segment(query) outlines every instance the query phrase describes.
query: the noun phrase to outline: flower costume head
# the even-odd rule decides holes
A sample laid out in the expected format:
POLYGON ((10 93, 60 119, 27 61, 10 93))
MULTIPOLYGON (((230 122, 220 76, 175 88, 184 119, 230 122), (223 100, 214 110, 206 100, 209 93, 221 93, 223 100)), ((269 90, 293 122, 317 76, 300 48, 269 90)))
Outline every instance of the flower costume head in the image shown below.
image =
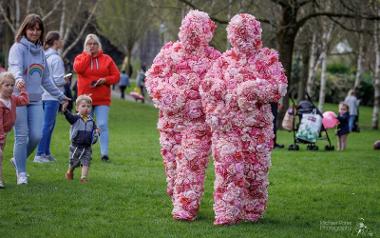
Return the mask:
POLYGON ((191 10, 185 17, 182 21, 180 28, 180 30, 178 34, 179 40, 182 43, 187 47, 196 48, 202 46, 208 46, 209 42, 212 40, 214 32, 216 28, 216 24, 210 19, 207 13, 196 10, 191 10))
POLYGON ((270 165, 270 155, 273 144, 273 116, 271 110, 270 103, 276 103, 286 91, 287 81, 283 68, 280 62, 276 51, 262 47, 260 23, 250 14, 239 14, 232 18, 227 28, 227 35, 233 49, 227 51, 213 63, 205 77, 200 90, 207 122, 212 130, 212 149, 216 174, 214 198, 215 224, 231 224, 242 220, 251 221, 257 221, 265 211, 267 202, 268 172, 270 165))
POLYGON ((205 122, 205 116, 199 91, 199 87, 213 61, 220 56, 219 52, 208 45, 213 36, 216 26, 205 12, 193 11, 189 12, 183 20, 179 32, 179 41, 166 43, 156 57, 147 73, 146 86, 155 106, 159 109, 159 118, 158 127, 160 134, 161 154, 164 160, 168 184, 167 191, 173 202, 173 215, 174 219, 193 220, 196 216, 203 191, 204 176, 211 144, 211 134, 209 128, 205 122))
POLYGON ((247 54, 252 54, 258 50, 262 47, 262 43, 261 36, 262 30, 260 24, 260 22, 255 19, 255 17, 249 14, 240 14, 233 17, 229 23, 227 27, 227 37, 233 48, 238 51, 247 54))

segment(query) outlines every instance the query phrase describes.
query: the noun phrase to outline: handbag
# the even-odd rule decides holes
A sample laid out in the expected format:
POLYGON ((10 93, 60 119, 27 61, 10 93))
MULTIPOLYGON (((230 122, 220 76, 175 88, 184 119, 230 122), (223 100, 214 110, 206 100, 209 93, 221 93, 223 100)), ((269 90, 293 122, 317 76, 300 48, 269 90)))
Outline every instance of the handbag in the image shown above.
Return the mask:
POLYGON ((293 125, 295 118, 295 108, 293 107, 289 107, 285 114, 285 115, 282 122, 282 128, 286 129, 284 130, 292 131, 293 129, 293 125))

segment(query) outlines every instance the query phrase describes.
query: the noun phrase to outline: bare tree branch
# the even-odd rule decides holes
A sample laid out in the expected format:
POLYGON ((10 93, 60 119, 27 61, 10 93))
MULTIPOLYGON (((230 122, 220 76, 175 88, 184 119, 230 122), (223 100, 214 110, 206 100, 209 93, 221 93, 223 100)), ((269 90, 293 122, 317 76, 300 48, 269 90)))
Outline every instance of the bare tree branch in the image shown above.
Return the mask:
POLYGON ((77 37, 65 50, 62 55, 63 58, 65 58, 65 57, 70 50, 74 47, 81 38, 83 35, 86 29, 92 18, 95 13, 98 4, 98 0, 94 5, 90 12, 90 14, 87 19, 80 32, 77 37))
POLYGON ((11 29, 14 34, 16 33, 16 30, 11 21, 8 17, 5 10, 2 5, 1 3, 0 5, 0 10, 1 14, 3 17, 5 21, 8 25, 10 29, 11 29))
POLYGON ((42 19, 44 21, 53 14, 53 12, 57 9, 58 5, 63 1, 61 0, 57 0, 59 1, 56 1, 52 9, 45 15, 44 16, 42 19))
POLYGON ((78 15, 82 5, 82 0, 79 0, 78 5, 75 12, 74 16, 72 17, 70 22, 66 28, 63 38, 64 43, 65 42, 67 41, 71 31, 73 25, 78 15))
POLYGON ((372 16, 356 15, 343 13, 329 12, 318 12, 307 15, 298 21, 296 27, 299 28, 301 27, 310 19, 321 16, 333 17, 348 18, 358 18, 369 20, 376 20, 376 21, 380 20, 380 16, 372 16))
POLYGON ((281 0, 272 0, 273 3, 278 4, 282 7, 287 8, 285 7, 290 7, 289 3, 285 1, 281 0))
POLYGON ((27 14, 31 13, 30 12, 32 1, 33 0, 28 0, 27 4, 26 13, 27 14))
POLYGON ((313 3, 317 1, 314 0, 305 0, 300 2, 299 1, 298 6, 301 7, 310 3, 313 3))
POLYGON ((346 26, 342 23, 334 18, 329 16, 328 18, 343 29, 349 32, 363 33, 367 34, 372 35, 372 32, 368 30, 354 28, 350 28, 346 26))
POLYGON ((16 0, 15 3, 15 9, 16 7, 15 12, 16 12, 15 17, 16 18, 15 25, 16 23, 15 27, 16 29, 19 27, 20 23, 20 4, 19 0, 16 0))
POLYGON ((355 9, 347 5, 346 0, 339 0, 340 4, 346 9, 352 12, 356 12, 358 10, 356 9, 355 9))
MULTIPOLYGON (((193 4, 191 4, 193 3, 187 0, 177 0, 187 5, 193 9, 201 10, 203 9, 201 9, 193 4)), ((229 21, 228 20, 224 20, 210 16, 210 19, 220 24, 227 25, 229 21)), ((261 19, 257 18, 257 20, 263 23, 271 24, 271 22, 267 19, 261 19)), ((274 1, 278 2, 275 0, 274 0, 274 1)), ((280 2, 282 2, 281 0, 280 2)))

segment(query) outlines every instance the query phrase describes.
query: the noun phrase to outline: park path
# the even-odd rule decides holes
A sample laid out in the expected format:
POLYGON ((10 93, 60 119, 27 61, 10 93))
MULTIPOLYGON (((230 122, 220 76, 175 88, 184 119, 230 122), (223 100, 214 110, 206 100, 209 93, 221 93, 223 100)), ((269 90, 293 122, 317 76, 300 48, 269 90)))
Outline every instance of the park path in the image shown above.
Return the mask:
MULTIPOLYGON (((114 88, 116 89, 114 90, 111 89, 111 93, 113 98, 117 98, 121 99, 120 94, 120 92, 118 88, 114 88)), ((125 93, 125 100, 138 103, 142 104, 141 101, 136 101, 133 97, 128 94, 130 93, 125 93)), ((150 98, 146 98, 145 100, 145 104, 147 104, 153 106, 153 103, 150 98)))

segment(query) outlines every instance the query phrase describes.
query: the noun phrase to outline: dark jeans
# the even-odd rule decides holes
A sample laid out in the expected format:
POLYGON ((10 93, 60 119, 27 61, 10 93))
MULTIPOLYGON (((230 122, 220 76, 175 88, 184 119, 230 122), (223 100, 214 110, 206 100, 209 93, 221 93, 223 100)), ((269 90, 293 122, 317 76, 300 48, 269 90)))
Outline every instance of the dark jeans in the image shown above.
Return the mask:
POLYGON ((276 133, 277 135, 277 124, 276 126, 278 111, 278 103, 270 103, 271 107, 271 110, 274 117, 273 122, 273 126, 274 140, 274 144, 278 143, 277 142, 276 137, 277 137, 276 133))
POLYGON ((127 87, 125 86, 119 86, 120 91, 121 95, 121 98, 124 99, 125 99, 125 91, 127 87))
POLYGON ((141 94, 145 99, 145 87, 143 86, 139 86, 141 93, 141 94))

